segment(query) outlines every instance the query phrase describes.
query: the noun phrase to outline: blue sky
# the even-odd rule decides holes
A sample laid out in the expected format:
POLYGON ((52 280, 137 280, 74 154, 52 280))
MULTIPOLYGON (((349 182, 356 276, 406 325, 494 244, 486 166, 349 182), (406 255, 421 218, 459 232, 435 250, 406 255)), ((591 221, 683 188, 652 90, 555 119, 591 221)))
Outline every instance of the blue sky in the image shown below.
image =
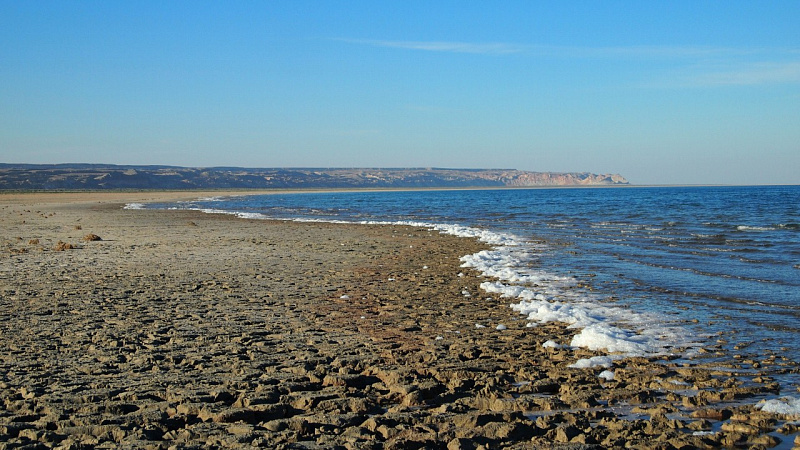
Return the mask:
POLYGON ((766 184, 800 184, 800 1, 539 2, 329 1, 206 2, 86 1, 53 2, 0 0, 0 162, 50 163, 71 162, 266 167, 414 167, 513 168, 538 171, 620 173, 636 184, 723 183, 766 184))

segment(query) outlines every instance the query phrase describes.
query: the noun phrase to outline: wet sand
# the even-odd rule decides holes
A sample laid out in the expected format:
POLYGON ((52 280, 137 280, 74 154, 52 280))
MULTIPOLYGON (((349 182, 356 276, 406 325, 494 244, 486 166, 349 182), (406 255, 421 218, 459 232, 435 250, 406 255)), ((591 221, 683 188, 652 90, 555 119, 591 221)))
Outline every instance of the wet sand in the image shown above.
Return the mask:
POLYGON ((762 395, 778 392, 777 384, 758 370, 783 364, 780 359, 733 363, 725 370, 660 359, 630 358, 614 362, 612 381, 598 377, 606 368, 574 369, 568 365, 599 353, 565 348, 543 348, 544 341, 568 344, 575 332, 558 323, 531 328, 501 298, 488 296, 477 287, 486 279, 460 265, 459 257, 486 248, 482 243, 413 227, 349 225, 248 220, 189 211, 123 210, 124 203, 193 198, 213 193, 150 193, 0 194, 0 448, 206 448, 211 447, 324 448, 687 448, 791 445, 798 430, 783 417, 756 411, 751 405, 762 395))

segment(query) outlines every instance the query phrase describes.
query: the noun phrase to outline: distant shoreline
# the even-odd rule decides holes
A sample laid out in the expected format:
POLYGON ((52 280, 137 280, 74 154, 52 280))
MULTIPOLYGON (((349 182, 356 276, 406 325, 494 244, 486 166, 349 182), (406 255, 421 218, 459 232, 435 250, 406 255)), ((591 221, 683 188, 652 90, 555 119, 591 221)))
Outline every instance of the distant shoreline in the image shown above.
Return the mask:
POLYGON ((190 167, 113 165, 93 164, 60 164, 54 165, 0 164, 0 190, 97 190, 138 189, 173 190, 198 189, 212 190, 243 189, 299 189, 384 188, 456 188, 522 186, 623 185, 629 182, 619 174, 597 174, 586 172, 536 172, 513 169, 453 169, 431 168, 249 168, 227 167, 198 168, 190 167))
POLYGON ((562 189, 621 189, 666 188, 747 187, 759 187, 800 186, 800 184, 674 184, 629 184, 625 185, 556 186, 485 186, 463 187, 393 187, 309 188, 227 189, 143 189, 50 189, 35 190, 15 189, 0 189, 0 198, 13 198, 17 196, 42 195, 71 195, 97 194, 105 196, 120 196, 146 194, 158 194, 158 196, 179 197, 184 196, 188 199, 194 199, 196 195, 203 195, 212 196, 216 195, 235 196, 290 194, 340 192, 402 192, 496 190, 533 190, 562 189))

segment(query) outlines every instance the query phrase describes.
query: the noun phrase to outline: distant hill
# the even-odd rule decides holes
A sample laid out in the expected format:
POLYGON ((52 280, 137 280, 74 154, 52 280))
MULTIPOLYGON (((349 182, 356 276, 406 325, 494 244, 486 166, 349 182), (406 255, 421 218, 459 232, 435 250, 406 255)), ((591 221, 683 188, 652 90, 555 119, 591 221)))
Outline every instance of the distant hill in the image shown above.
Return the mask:
POLYGON ((199 168, 164 166, 140 166, 93 164, 61 164, 49 165, 0 163, 0 190, 101 190, 120 189, 153 190, 228 189, 314 188, 424 188, 462 187, 626 185, 628 181, 618 174, 566 173, 534 172, 515 170, 489 169, 399 168, 253 168, 221 167, 199 168))

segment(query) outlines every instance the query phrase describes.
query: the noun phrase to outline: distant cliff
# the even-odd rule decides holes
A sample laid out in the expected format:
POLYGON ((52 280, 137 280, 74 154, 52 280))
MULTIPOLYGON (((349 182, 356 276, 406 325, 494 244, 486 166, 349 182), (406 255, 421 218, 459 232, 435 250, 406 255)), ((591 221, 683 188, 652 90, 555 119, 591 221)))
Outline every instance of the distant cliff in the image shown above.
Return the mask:
POLYGON ((243 168, 227 167, 195 168, 164 166, 128 166, 93 164, 58 164, 54 165, 0 164, 0 190, 81 190, 142 189, 155 190, 220 189, 319 188, 406 188, 423 187, 430 188, 447 187, 562 186, 623 185, 628 183, 626 179, 617 174, 531 172, 516 170, 479 169, 403 168, 382 169, 352 168, 243 168))

